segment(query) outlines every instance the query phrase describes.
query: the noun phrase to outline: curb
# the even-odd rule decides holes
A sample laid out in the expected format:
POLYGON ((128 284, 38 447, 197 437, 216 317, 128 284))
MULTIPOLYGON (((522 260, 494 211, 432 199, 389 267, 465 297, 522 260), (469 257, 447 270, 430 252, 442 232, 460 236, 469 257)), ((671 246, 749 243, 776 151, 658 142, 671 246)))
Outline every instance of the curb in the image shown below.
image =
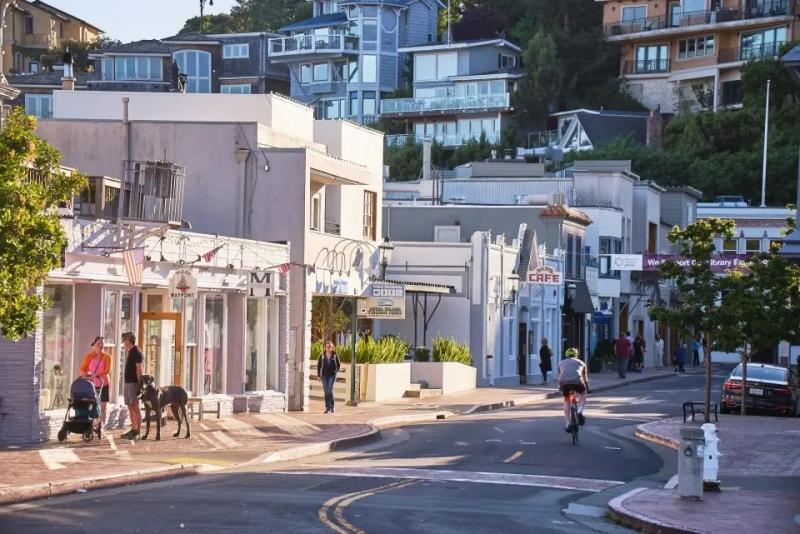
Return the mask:
POLYGON ((0 505, 8 505, 33 500, 42 499, 74 493, 80 490, 90 490, 103 489, 135 484, 145 482, 150 482, 198 474, 204 466, 197 464, 182 465, 151 468, 90 478, 50 483, 37 484, 19 487, 8 490, 0 490, 0 505))
POLYGON ((611 500, 608 504, 609 514, 613 520, 626 526, 650 534, 703 534, 702 531, 691 530, 675 525, 664 522, 658 521, 650 517, 629 510, 624 507, 624 501, 647 489, 648 488, 637 488, 611 500))
POLYGON ((637 426, 634 432, 634 435, 639 438, 677 451, 680 447, 679 442, 671 438, 668 438, 650 431, 644 428, 649 423, 645 423, 637 426))
POLYGON ((283 450, 271 452, 244 463, 237 464, 235 467, 243 467, 256 464, 269 464, 289 461, 311 456, 314 456, 341 449, 371 443, 381 439, 381 429, 370 423, 366 423, 371 427, 368 431, 362 433, 354 436, 349 436, 323 442, 312 443, 283 450))

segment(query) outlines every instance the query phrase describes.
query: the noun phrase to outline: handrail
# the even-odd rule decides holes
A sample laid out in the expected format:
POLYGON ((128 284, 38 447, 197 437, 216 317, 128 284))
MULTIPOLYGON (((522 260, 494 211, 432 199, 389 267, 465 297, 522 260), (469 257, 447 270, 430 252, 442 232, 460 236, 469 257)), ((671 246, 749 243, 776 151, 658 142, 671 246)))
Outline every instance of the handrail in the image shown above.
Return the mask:
POLYGON ((414 98, 392 99, 383 100, 381 109, 382 113, 405 113, 431 111, 437 111, 492 108, 510 108, 510 93, 504 93, 496 94, 465 96, 452 96, 421 98, 414 98))
POLYGON ((719 51, 718 62, 721 63, 741 61, 745 61, 769 57, 777 57, 780 53, 781 49, 786 42, 780 41, 781 42, 765 43, 760 45, 754 46, 723 49, 719 51))
POLYGON ((352 50, 358 50, 359 39, 357 36, 343 35, 299 35, 294 36, 269 39, 269 50, 271 55, 276 55, 306 53, 352 50))

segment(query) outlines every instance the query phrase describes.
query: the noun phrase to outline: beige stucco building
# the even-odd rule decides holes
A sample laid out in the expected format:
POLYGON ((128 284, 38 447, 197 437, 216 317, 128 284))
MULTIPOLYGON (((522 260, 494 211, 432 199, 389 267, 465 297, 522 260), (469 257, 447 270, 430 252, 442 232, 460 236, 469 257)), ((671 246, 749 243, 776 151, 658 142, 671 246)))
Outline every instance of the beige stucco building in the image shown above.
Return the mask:
POLYGON ((312 109, 277 95, 249 95, 89 92, 56 91, 54 95, 54 119, 39 121, 37 133, 62 151, 62 163, 91 175, 119 175, 123 161, 163 159, 187 166, 188 171, 184 193, 183 225, 198 232, 266 241, 289 242, 291 249, 290 326, 289 409, 304 409, 308 406, 311 299, 313 295, 359 295, 379 269, 377 243, 382 222, 378 201, 382 196, 382 133, 341 120, 314 121, 312 109))

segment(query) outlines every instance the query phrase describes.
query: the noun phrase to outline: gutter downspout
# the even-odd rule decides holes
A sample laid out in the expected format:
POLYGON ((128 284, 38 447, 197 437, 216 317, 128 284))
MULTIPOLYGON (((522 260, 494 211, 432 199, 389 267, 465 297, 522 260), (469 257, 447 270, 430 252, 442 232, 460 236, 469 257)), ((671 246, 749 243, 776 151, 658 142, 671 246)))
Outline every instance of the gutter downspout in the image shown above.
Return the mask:
POLYGON ((123 143, 125 154, 123 162, 121 191, 117 209, 117 223, 121 220, 123 213, 125 186, 128 180, 128 172, 132 155, 131 140, 131 127, 129 117, 129 97, 122 97, 123 111, 122 119, 123 131, 123 143))

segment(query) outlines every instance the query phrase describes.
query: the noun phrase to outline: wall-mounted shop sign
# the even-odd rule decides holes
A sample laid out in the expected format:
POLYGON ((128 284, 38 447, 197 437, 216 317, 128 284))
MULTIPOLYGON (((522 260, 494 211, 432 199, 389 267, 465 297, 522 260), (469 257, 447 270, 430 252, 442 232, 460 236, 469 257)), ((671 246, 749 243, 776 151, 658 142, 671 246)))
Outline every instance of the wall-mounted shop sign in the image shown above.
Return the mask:
POLYGON ((197 297, 197 279, 190 269, 178 269, 171 274, 169 288, 170 297, 174 299, 192 299, 197 297))
POLYGON ((274 296, 275 292, 275 284, 277 278, 273 272, 269 271, 251 271, 248 276, 247 296, 254 298, 264 298, 274 296))
POLYGON ((533 284, 552 285, 560 285, 562 282, 561 274, 553 268, 548 266, 543 266, 531 270, 528 275, 528 281, 533 284))

